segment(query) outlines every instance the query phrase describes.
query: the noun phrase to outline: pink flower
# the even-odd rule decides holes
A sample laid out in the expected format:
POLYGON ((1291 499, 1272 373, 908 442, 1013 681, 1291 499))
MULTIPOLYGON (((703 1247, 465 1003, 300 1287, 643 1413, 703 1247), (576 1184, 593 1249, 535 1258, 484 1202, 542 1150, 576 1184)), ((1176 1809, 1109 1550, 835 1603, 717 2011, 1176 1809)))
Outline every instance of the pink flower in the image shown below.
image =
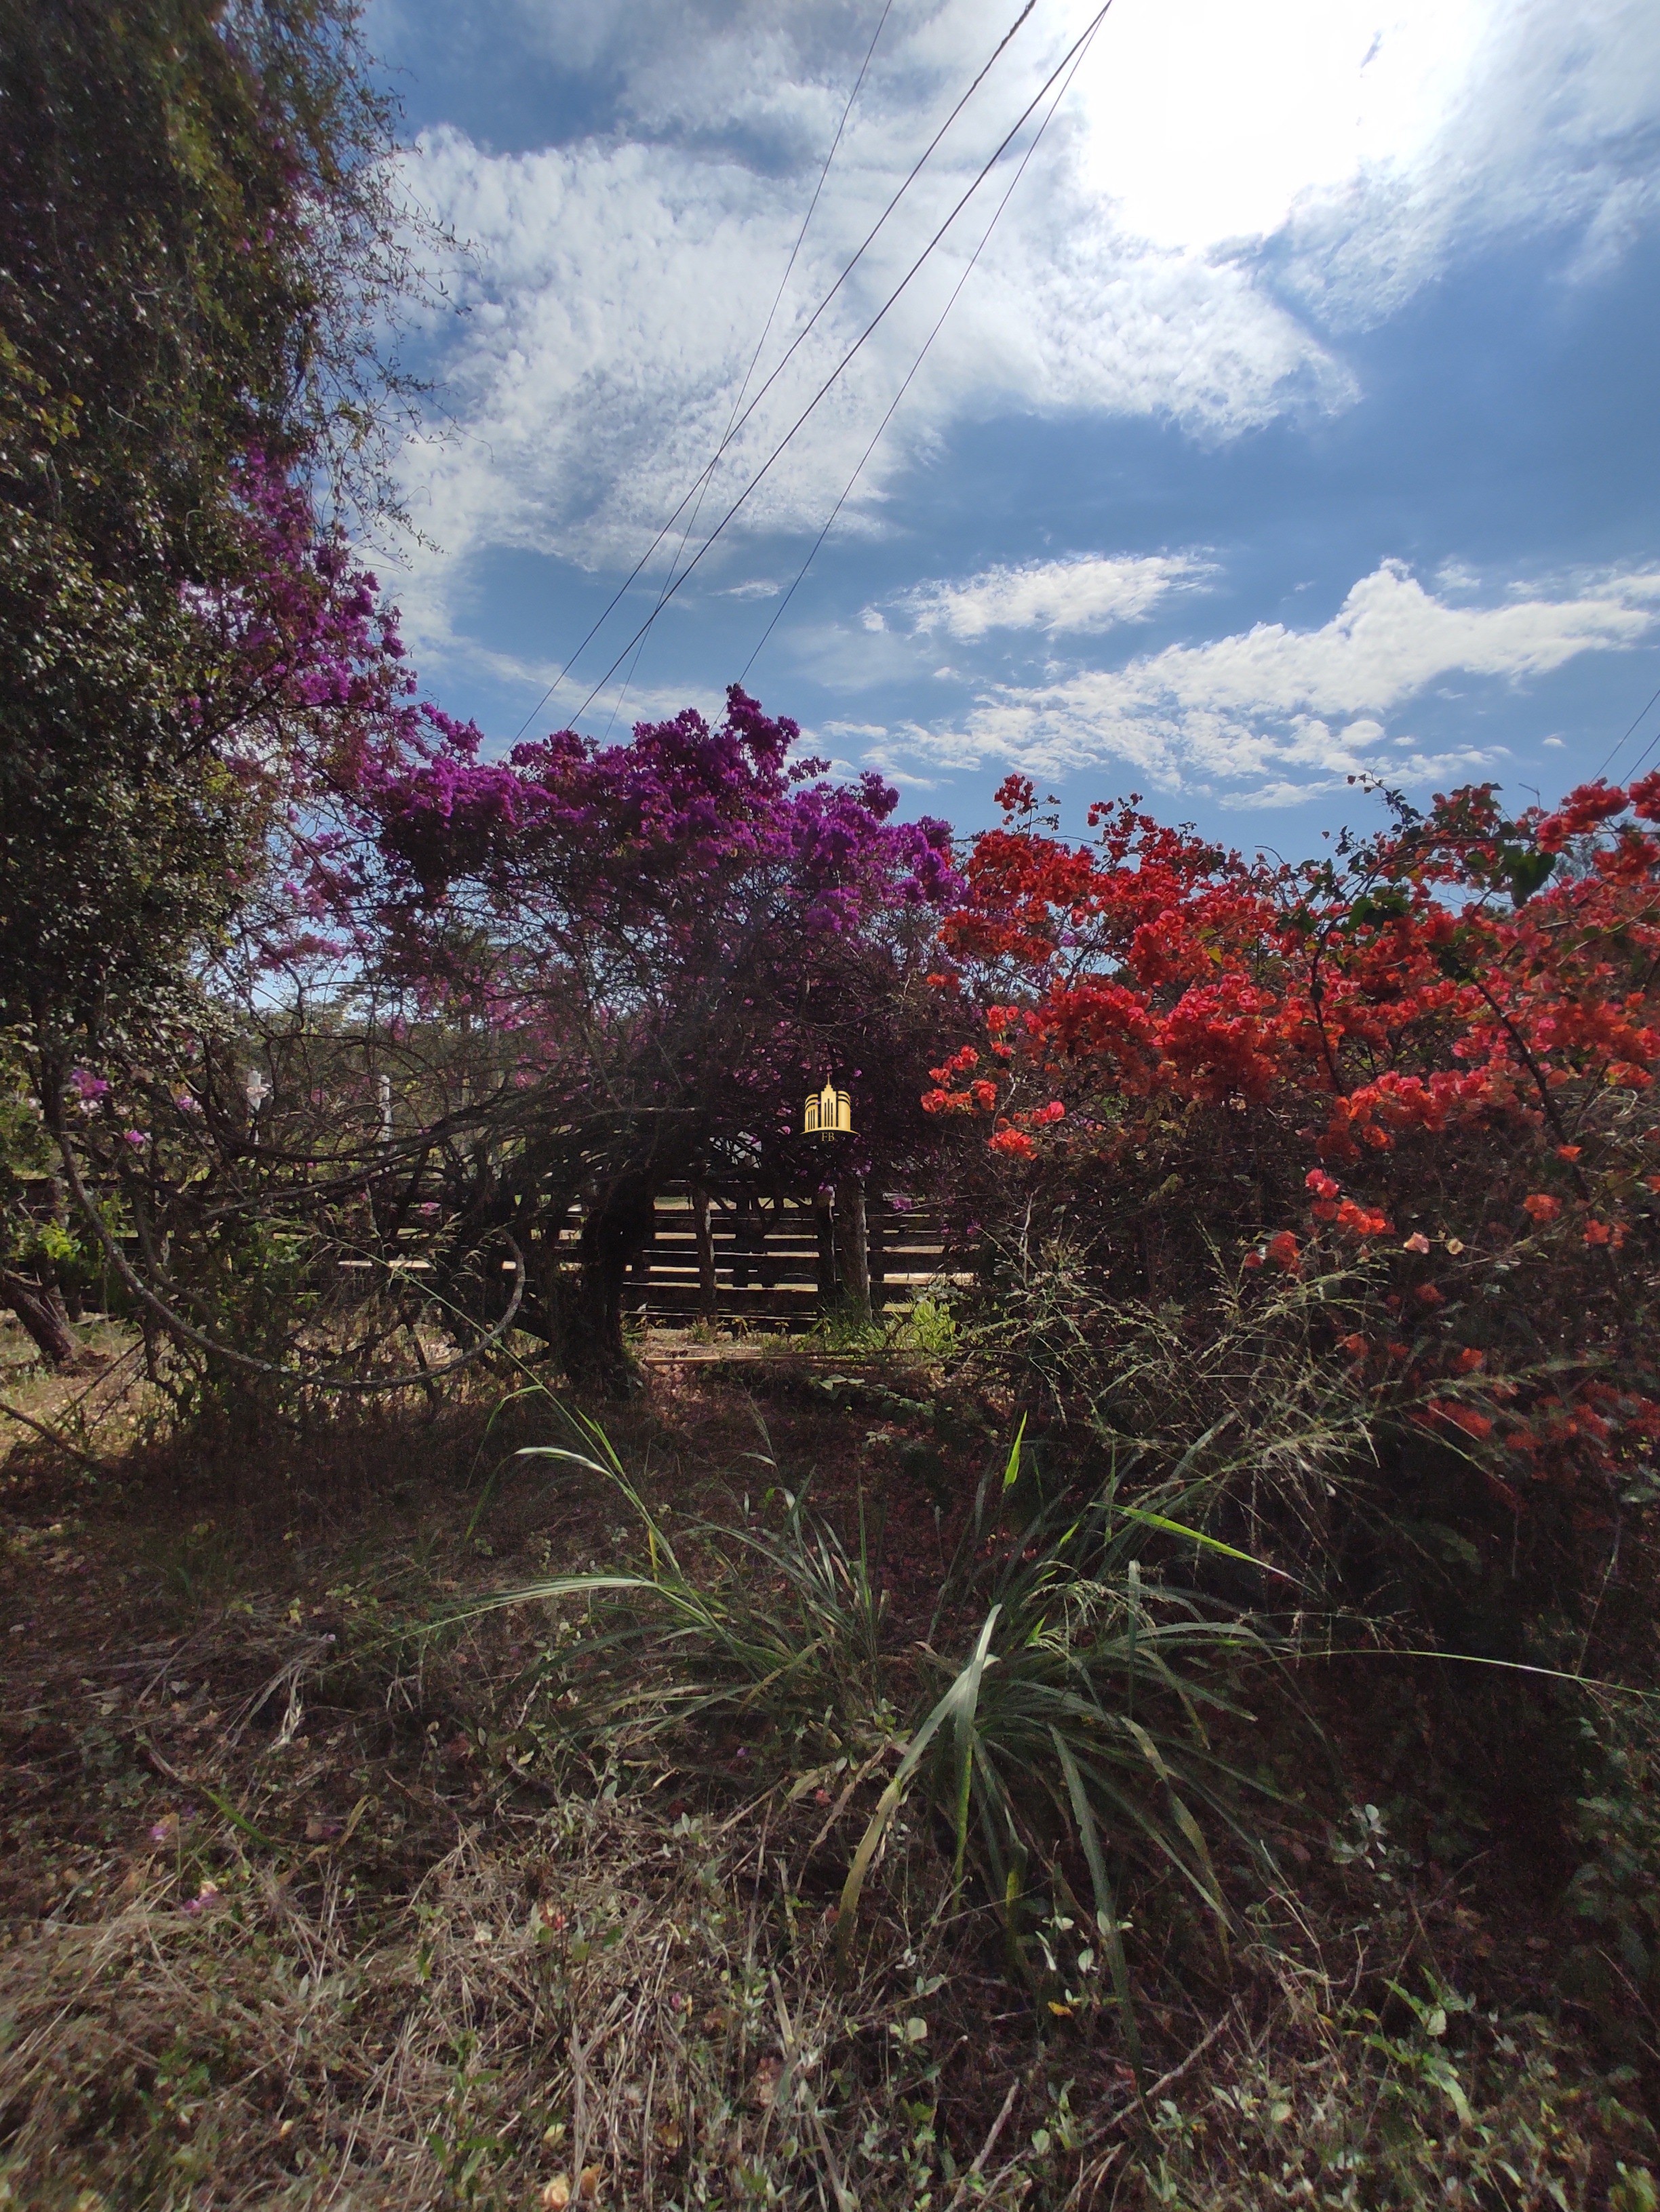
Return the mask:
POLYGON ((101 1101, 108 1095, 110 1089, 109 1082, 78 1067, 72 1072, 70 1079, 70 1085, 76 1094, 80 1111, 85 1115, 94 1113, 101 1101))
POLYGON ((1420 1255, 1426 1255, 1431 1248, 1427 1237, 1421 1232, 1415 1232, 1404 1240, 1402 1249, 1420 1255))

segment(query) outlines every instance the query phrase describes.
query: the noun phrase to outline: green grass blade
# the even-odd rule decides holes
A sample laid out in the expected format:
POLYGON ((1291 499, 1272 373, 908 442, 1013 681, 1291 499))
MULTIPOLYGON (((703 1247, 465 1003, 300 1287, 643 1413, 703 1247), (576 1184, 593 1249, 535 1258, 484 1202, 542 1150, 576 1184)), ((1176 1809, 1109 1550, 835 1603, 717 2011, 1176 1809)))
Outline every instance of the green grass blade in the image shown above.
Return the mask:
POLYGON ((1023 1441, 1028 1417, 1023 1413, 1013 1439, 1002 1479, 1002 1490, 1006 1493, 1014 1487, 1019 1477, 1023 1441))
POLYGON ((1183 1538, 1210 1550, 1249 1565, 1265 1573, 1295 1583, 1297 1577, 1204 1532, 1165 1516, 1120 1504, 1116 1510, 1123 1516, 1138 1522, 1183 1538))
POLYGON ((994 1607, 978 1638, 974 1656, 937 1702, 913 1736, 891 1782, 887 1786, 860 1841, 842 1889, 838 1911, 836 1948, 838 1973, 845 1975, 859 1901, 866 1874, 897 1808, 930 1742, 957 1707, 965 1675, 974 1668, 976 1691, 999 1611, 994 1607))
POLYGON ((1139 2099, 1145 2096, 1142 2048, 1132 1997, 1122 1931, 1097 1826, 1082 1777, 1069 1747, 1057 1728, 1052 1726, 1050 1731, 1067 1787, 1080 1843, 1089 1868, 1095 1899, 1098 1929, 1107 1954, 1115 1996, 1139 2099))
POLYGON ((954 1880, 960 1884, 966 1852, 969 1814, 975 1751, 975 1723, 982 1682, 988 1660, 990 1640, 1000 1611, 994 1605, 981 1631, 973 1655, 952 1688, 957 1699, 952 1716, 956 1778, 954 1815, 955 1844, 954 1880))

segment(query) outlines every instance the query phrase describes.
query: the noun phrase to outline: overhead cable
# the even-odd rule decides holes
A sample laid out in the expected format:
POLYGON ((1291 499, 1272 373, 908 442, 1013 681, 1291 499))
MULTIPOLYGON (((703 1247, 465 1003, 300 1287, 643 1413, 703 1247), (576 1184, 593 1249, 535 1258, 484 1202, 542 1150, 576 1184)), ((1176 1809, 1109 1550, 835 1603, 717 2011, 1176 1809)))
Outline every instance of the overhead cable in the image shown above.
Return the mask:
MULTIPOLYGON (((1061 58, 888 297, 735 500, 665 596, 672 599, 714 545, 906 289, 1038 106, 1079 54, 1109 11, 1113 0, 1105 0, 1088 25, 1061 58)), ((579 720, 654 623, 662 607, 660 604, 627 641, 578 710, 579 720)))
MULTIPOLYGON (((705 494, 713 479, 714 469, 734 434, 739 415, 769 337, 848 123, 891 9, 893 0, 885 0, 877 24, 839 119, 814 189, 747 368, 728 416, 728 421, 713 459, 700 481, 696 499, 660 592, 659 605, 662 604, 699 515, 705 494)), ((606 725, 606 738, 639 669, 638 653, 606 725)))
MULTIPOLYGON (((1657 689, 1607 756, 1596 772, 1597 780, 1603 776, 1610 765, 1660 699, 1660 689, 1657 689)), ((1647 750, 1652 749, 1651 744, 1639 760, 1638 768, 1647 757, 1647 750)))
MULTIPOLYGON (((1657 729, 1655 734, 1643 750, 1629 773, 1628 781, 1634 781, 1639 775, 1660 742, 1660 729, 1657 729)), ((1656 694, 1657 698, 1660 698, 1660 693, 1656 694)))
POLYGON ((800 332, 735 422, 731 423, 713 459, 686 492, 520 727, 515 738, 521 738, 645 568, 662 542, 714 471, 733 438, 740 433, 802 343, 839 293, 915 180, 949 129, 1033 11, 1037 0, 1025 0, 1021 12, 933 135, 883 211, 800 332))
POLYGON ((1020 161, 980 240, 960 274, 932 329, 848 478, 800 568, 768 623, 740 675, 739 683, 745 682, 754 664, 806 575, 841 512, 921 366, 997 226, 1055 114, 1088 52, 1087 40, 1020 161))

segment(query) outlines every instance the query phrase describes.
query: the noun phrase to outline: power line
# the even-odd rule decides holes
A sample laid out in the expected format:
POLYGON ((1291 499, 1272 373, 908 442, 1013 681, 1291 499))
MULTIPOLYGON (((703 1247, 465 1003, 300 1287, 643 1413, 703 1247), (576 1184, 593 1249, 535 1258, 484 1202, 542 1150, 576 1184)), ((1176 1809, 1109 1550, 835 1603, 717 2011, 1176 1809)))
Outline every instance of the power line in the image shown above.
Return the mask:
MULTIPOLYGON (((1614 760, 1660 699, 1660 687, 1656 691, 1605 758, 1596 772, 1597 780, 1602 777, 1614 760)), ((1642 757, 1646 757, 1646 750, 1642 757)))
POLYGON ((687 491, 517 731, 515 743, 535 720, 577 659, 610 617, 696 495, 709 479, 731 440, 745 427, 803 343, 838 294, 915 180, 948 131, 1032 12, 1037 0, 1025 0, 1021 12, 934 134, 884 210, 807 321, 735 423, 732 423, 711 461, 687 491))
MULTIPOLYGON (((672 598, 713 546, 905 290, 1048 93, 1076 58, 1109 11, 1113 0, 1105 0, 1090 23, 1061 58, 899 283, 721 519, 665 597, 672 598)), ((661 611, 660 605, 630 637, 578 710, 578 718, 587 709, 661 611)))
MULTIPOLYGON (((733 406, 714 455, 700 482, 696 500, 664 580, 657 605, 660 610, 698 518, 704 497, 713 480, 715 466, 729 445, 751 381, 761 357, 852 112, 892 6, 892 0, 885 0, 866 53, 843 108, 818 180, 733 406)), ((638 653, 606 727, 606 738, 638 671, 640 656, 638 653)))
MULTIPOLYGON (((1635 781, 1660 743, 1660 729, 1658 729, 1645 746, 1629 773, 1628 781, 1635 781)), ((1660 698, 1660 693, 1656 694, 1657 698, 1660 698)))
MULTIPOLYGON (((1040 142, 1088 52, 1087 40, 1063 83, 1060 87, 974 252, 960 274, 931 331, 842 489, 800 568, 768 623, 739 678, 745 683, 754 664, 803 581, 836 520, 932 347, 992 235, 1040 142)), ((1091 40, 1102 18, 1098 17, 1088 37, 1091 40)))

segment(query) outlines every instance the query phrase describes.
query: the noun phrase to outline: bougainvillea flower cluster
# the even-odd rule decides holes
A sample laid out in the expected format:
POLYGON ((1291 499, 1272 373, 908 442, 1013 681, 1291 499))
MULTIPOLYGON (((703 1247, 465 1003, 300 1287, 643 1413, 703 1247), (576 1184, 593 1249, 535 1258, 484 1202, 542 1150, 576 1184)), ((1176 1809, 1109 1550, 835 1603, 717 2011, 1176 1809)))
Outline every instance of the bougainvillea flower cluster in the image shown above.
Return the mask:
POLYGON ((1389 1249, 1407 1273, 1389 1298, 1390 1326, 1360 1364, 1431 1394, 1422 1418, 1459 1444, 1521 1454, 1530 1480, 1622 1474, 1646 1460, 1660 1413, 1645 1388, 1619 1389, 1600 1405, 1598 1370, 1624 1358, 1614 1267, 1633 1237, 1655 1238, 1660 1114, 1647 1104, 1660 1059, 1660 772, 1622 787, 1599 781, 1572 792, 1558 808, 1505 816, 1493 786, 1471 786, 1419 811, 1392 796, 1383 831, 1336 840, 1329 856, 1300 866, 1243 855, 1152 819, 1134 799, 1092 811, 1090 844, 1059 839, 1024 777, 1002 787, 1003 824, 975 840, 931 980, 971 1031, 922 1100, 930 1114, 982 1123, 992 1152, 1036 1174, 1091 1158, 1133 1172, 1156 1125, 1167 1163, 1195 1141, 1248 1158, 1302 1152, 1300 1194, 1279 1183, 1281 1220, 1265 1219, 1243 1249, 1245 1267, 1293 1273, 1389 1249), (1579 1378, 1542 1395, 1487 1376, 1483 1350, 1459 1339, 1475 1324, 1472 1285, 1487 1266, 1546 1268, 1562 1304, 1560 1357, 1579 1378))

